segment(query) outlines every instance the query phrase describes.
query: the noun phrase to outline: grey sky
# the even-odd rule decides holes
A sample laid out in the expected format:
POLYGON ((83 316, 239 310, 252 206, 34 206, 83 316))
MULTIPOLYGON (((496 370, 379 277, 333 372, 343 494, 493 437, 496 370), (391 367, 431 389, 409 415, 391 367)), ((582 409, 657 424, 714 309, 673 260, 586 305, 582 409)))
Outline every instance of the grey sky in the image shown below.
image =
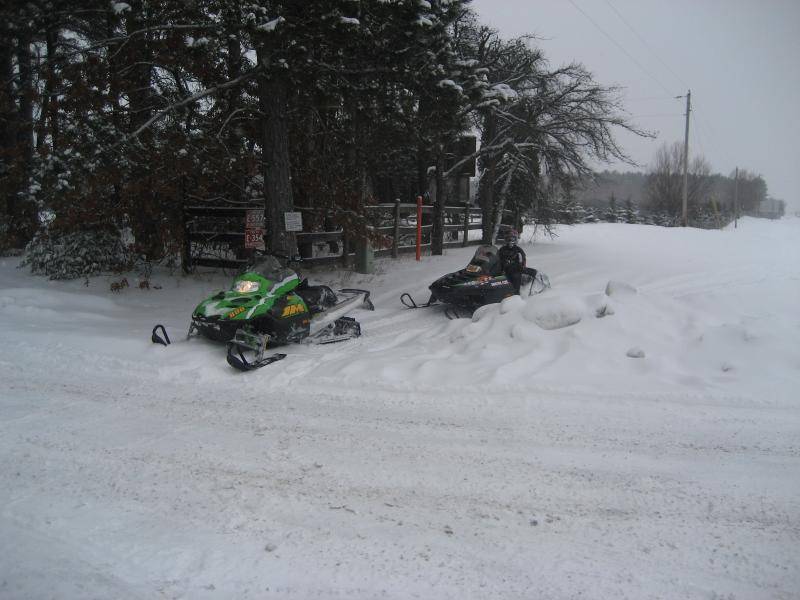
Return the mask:
POLYGON ((473 6, 483 23, 497 28, 506 38, 531 32, 541 39, 538 43, 554 66, 575 60, 587 66, 600 83, 621 85, 625 104, 636 125, 658 132, 656 140, 644 140, 623 133, 618 136, 627 152, 645 168, 662 142, 683 141, 685 100, 673 98, 691 89, 694 117, 690 125, 690 153, 700 152, 708 159, 714 172, 729 174, 737 165, 765 176, 771 195, 800 210, 800 0, 473 0, 473 6))

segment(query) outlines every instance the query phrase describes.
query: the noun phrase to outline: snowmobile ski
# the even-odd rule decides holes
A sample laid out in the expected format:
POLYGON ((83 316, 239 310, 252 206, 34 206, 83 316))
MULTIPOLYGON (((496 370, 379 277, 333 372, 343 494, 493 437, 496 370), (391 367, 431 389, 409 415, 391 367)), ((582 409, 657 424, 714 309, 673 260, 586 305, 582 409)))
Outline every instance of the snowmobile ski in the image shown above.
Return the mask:
POLYGON ((154 326, 152 331, 151 338, 152 342, 166 346, 168 346, 171 342, 165 328, 162 324, 158 324, 154 326), (163 333, 163 338, 160 334, 159 336, 158 329, 163 333))
POLYGON ((414 309, 421 308, 426 308, 437 304, 436 298, 432 295, 426 303, 422 304, 417 304, 413 298, 409 293, 403 293, 400 298, 401 302, 408 308, 414 309))
POLYGON ((283 359, 288 355, 282 353, 276 353, 267 357, 257 358, 251 361, 246 360, 243 348, 233 342, 229 342, 226 359, 229 365, 240 371, 249 371, 258 369, 283 359))

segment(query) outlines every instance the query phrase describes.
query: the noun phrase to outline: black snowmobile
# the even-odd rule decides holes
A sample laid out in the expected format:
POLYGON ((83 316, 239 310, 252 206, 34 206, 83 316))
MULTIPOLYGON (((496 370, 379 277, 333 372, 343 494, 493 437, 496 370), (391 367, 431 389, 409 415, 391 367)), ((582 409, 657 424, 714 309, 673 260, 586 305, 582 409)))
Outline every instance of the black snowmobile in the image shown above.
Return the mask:
MULTIPOLYGON (((329 343, 360 336, 361 330, 358 321, 344 315, 358 306, 374 309, 367 290, 343 289, 336 292, 324 285, 311 286, 292 269, 280 262, 279 257, 289 262, 286 256, 261 254, 235 278, 229 290, 217 292, 204 300, 194 309, 187 338, 200 335, 213 341, 226 342, 228 346, 227 363, 242 371, 255 369, 282 359, 287 355, 278 353, 264 358, 266 346, 300 342, 329 343), (252 353, 251 360, 246 359, 245 353, 252 353)), ((151 337, 154 343, 169 345, 170 341, 163 325, 155 325, 151 337)))
MULTIPOLYGON (((466 268, 443 276, 429 286, 431 293, 429 300, 423 304, 417 304, 408 292, 401 295, 401 302, 409 308, 424 308, 440 303, 447 305, 446 314, 451 319, 459 316, 463 312, 472 312, 479 307, 487 304, 499 302, 515 293, 512 283, 505 276, 500 262, 498 249, 491 245, 483 245, 478 247, 466 268)), ((541 292, 550 287, 549 278, 535 269, 524 268, 522 274, 521 294, 533 295, 541 292)))

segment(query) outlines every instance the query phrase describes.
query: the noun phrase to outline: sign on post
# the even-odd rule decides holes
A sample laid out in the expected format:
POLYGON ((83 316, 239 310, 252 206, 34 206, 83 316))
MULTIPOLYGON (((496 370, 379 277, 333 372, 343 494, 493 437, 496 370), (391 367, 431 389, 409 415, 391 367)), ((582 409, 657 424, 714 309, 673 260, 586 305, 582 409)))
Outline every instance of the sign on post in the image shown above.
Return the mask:
POLYGON ((264 224, 265 220, 264 213, 264 209, 248 209, 246 212, 245 227, 245 248, 252 248, 265 250, 264 235, 264 224))
POLYGON ((285 231, 290 232, 300 232, 303 230, 302 219, 302 213, 298 212, 284 212, 285 231))

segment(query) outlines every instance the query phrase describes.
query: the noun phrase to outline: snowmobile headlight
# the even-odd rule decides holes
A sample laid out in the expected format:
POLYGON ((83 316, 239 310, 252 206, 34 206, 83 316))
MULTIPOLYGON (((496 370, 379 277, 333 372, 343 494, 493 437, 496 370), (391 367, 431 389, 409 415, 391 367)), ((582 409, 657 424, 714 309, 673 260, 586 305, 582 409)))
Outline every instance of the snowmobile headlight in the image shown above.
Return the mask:
POLYGON ((234 285, 233 290, 239 293, 248 293, 257 291, 259 288, 259 283, 255 281, 244 280, 240 280, 234 285))

